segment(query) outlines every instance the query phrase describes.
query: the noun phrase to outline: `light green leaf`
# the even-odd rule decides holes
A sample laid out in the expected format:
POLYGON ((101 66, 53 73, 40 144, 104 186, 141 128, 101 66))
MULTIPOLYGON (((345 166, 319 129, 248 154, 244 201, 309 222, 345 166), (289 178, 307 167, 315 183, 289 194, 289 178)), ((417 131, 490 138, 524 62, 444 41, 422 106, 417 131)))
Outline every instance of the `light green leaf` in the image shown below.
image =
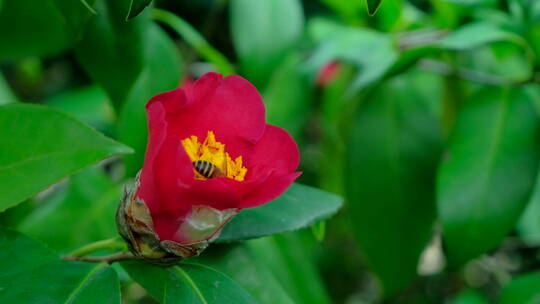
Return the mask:
POLYGON ((0 211, 15 205, 44 189, 64 177, 107 157, 117 154, 131 153, 131 149, 102 135, 79 121, 55 109, 36 105, 8 105, 0 107, 0 158, 0 193, 0 211))
POLYGON ((126 17, 126 21, 128 21, 133 18, 139 15, 152 1, 153 0, 131 0, 129 10, 126 17))
POLYGON ((295 46, 304 31, 304 19, 301 2, 297 0, 232 0, 230 4, 230 23, 233 42, 243 71, 249 80, 260 86, 265 84, 275 67, 279 65, 289 51, 295 46))
POLYGON ((431 237, 433 223, 435 219, 435 204, 434 181, 441 150, 441 132, 439 124, 430 104, 441 93, 437 89, 438 81, 430 75, 410 73, 391 79, 366 100, 359 110, 349 134, 346 153, 347 169, 345 173, 346 190, 352 227, 355 233, 365 261, 379 279, 384 294, 388 296, 395 294, 409 284, 416 275, 418 261, 422 251, 431 237))
POLYGON ((120 284, 115 271, 110 267, 103 264, 95 264, 61 261, 58 256, 38 242, 16 232, 0 229, 0 272, 0 303, 19 303, 23 304, 38 303, 93 303, 120 304, 120 284))
POLYGON ((210 304, 233 303, 238 304, 257 303, 257 301, 253 298, 235 282, 225 275, 209 267, 196 264, 182 264, 166 268, 153 266, 148 264, 137 262, 122 262, 121 265, 135 281, 145 288, 150 295, 160 303, 179 303, 210 304))
POLYGON ((514 33, 504 30, 494 23, 477 22, 475 23, 468 24, 454 31, 443 39, 439 41, 437 45, 445 49, 460 50, 472 49, 480 46, 499 41, 521 41, 522 39, 514 33))
POLYGON ((303 185, 297 184, 293 184, 285 193, 273 201, 264 205, 250 209, 246 209, 241 212, 229 223, 224 228, 218 240, 222 242, 236 241, 265 236, 305 228, 318 221, 328 218, 339 210, 342 205, 342 199, 338 196, 318 189, 303 185))
POLYGON ((180 58, 173 41, 167 35, 157 24, 153 23, 146 28, 146 39, 144 47, 145 66, 141 74, 127 97, 121 112, 118 128, 118 138, 135 149, 135 153, 130 155, 125 155, 126 173, 127 176, 133 176, 141 169, 144 158, 147 141, 147 121, 145 109, 146 103, 155 95, 175 88, 180 84, 180 80, 182 73, 182 68, 180 58))
POLYGON ((520 275, 512 279, 503 289, 499 297, 498 304, 513 304, 517 303, 530 304, 540 304, 540 272, 534 272, 521 275, 520 275))
POLYGON ((539 122, 530 97, 522 90, 514 90, 491 87, 472 96, 459 115, 450 139, 448 156, 440 167, 437 182, 438 209, 443 225, 443 237, 450 266, 458 266, 494 248, 512 229, 525 207, 533 187, 538 165, 539 147, 537 138, 539 122))
POLYGON ((459 293, 456 297, 449 302, 449 304, 488 304, 488 302, 486 298, 479 292, 475 290, 470 289, 459 293))

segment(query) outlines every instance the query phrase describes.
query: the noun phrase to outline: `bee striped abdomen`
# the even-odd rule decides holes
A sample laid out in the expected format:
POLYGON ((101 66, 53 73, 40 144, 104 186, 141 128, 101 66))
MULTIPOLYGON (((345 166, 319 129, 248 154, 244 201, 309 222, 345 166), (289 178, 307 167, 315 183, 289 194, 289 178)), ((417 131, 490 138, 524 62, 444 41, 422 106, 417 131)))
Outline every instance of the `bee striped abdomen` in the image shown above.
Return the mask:
POLYGON ((194 162, 193 163, 194 169, 201 175, 206 178, 210 178, 222 176, 221 171, 220 169, 211 163, 207 161, 198 160, 194 162))

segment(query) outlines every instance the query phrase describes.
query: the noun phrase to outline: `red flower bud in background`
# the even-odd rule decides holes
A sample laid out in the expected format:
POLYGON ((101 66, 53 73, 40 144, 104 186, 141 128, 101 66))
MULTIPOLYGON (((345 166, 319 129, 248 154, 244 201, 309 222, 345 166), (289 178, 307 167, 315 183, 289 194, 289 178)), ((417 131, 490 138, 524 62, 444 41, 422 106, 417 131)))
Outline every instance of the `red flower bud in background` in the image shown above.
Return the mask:
POLYGON ((318 72, 316 78, 316 84, 322 87, 323 87, 329 84, 334 80, 338 73, 340 68, 340 63, 337 61, 330 61, 321 67, 318 72))
POLYGON ((153 97, 146 106, 149 126, 149 139, 145 160, 134 189, 127 191, 117 214, 117 220, 120 232, 136 255, 152 261, 164 262, 198 254, 210 241, 218 236, 223 226, 241 210, 267 203, 282 194, 301 173, 296 172, 299 161, 298 147, 290 135, 281 128, 266 124, 264 104, 255 87, 239 76, 223 77, 215 73, 208 73, 196 81, 185 86, 153 97))

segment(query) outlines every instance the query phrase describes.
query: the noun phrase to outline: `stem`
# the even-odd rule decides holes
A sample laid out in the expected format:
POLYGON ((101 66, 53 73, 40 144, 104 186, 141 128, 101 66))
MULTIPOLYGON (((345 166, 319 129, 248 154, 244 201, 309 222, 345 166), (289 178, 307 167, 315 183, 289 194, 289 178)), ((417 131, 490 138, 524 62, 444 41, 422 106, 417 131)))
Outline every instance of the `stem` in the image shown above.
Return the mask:
POLYGON ((68 256, 75 257, 79 257, 98 251, 106 250, 110 250, 125 249, 125 242, 121 241, 119 237, 115 237, 113 238, 99 241, 85 245, 71 252, 68 256))
POLYGON ((103 256, 94 256, 88 257, 78 256, 74 256, 70 255, 61 257, 65 260, 72 261, 79 261, 93 263, 100 263, 104 262, 108 264, 119 261, 132 260, 136 260, 140 259, 140 258, 127 251, 124 251, 112 254, 103 256))

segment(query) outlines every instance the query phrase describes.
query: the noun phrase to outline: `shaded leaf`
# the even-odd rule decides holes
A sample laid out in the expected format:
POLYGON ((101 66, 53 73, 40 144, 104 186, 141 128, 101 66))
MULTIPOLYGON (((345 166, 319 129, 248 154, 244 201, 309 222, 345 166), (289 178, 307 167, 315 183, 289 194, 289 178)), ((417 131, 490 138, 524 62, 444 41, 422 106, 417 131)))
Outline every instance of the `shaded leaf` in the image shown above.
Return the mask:
POLYGON ((19 233, 7 230, 0 230, 0 270, 0 303, 93 303, 120 304, 120 284, 115 271, 110 267, 103 264, 95 264, 61 261, 59 257, 41 244, 19 233))
POLYGON ((361 106, 350 130, 346 156, 348 165, 345 176, 347 199, 350 205, 351 222, 365 261, 380 280, 383 292, 387 295, 392 295, 405 287, 416 276, 417 264, 421 253, 431 236, 435 213, 434 179, 441 149, 441 132, 439 124, 430 104, 437 94, 438 79, 430 75, 410 73, 391 79, 366 100, 366 104, 361 106))
POLYGON ((143 68, 143 54, 144 28, 149 22, 148 18, 138 18, 126 23, 125 16, 126 8, 129 0, 119 0, 117 1, 98 1, 95 9, 100 13, 92 16, 82 37, 76 44, 74 49, 77 60, 94 80, 103 87, 110 97, 112 102, 118 109, 137 79, 143 68))
POLYGON ((437 180, 438 211, 443 224, 443 238, 450 265, 457 266, 495 247, 512 229, 525 207, 534 184, 535 177, 538 166, 538 118, 530 98, 521 90, 512 90, 492 87, 481 91, 471 97, 458 116, 449 145, 449 155, 441 165, 437 180))
POLYGON ((28 0, 24 1, 16 0, 3 0, 0 6, 0 61, 8 59, 18 59, 30 56, 44 56, 58 53, 68 47, 71 42, 68 31, 60 14, 54 6, 50 5, 49 1, 35 0, 28 0))
POLYGON ((0 193, 0 212, 26 199, 62 178, 109 156, 131 152, 130 148, 104 136, 77 120, 55 109, 36 105, 9 105, 0 107, 0 158, 0 193))
POLYGON ((115 213, 121 197, 122 191, 119 185, 115 185, 106 175, 100 167, 93 167, 85 170, 71 177, 68 182, 67 187, 39 205, 36 210, 26 217, 18 227, 19 231, 43 241, 54 250, 63 251, 71 250, 91 242, 114 237, 117 233, 114 221, 115 213))
POLYGON ((53 0, 53 5, 55 5, 62 18, 65 23, 64 25, 66 30, 68 31, 71 39, 75 40, 80 38, 89 19, 92 14, 97 14, 93 7, 96 1, 97 0, 53 0))
POLYGON ((520 275, 512 279, 503 289, 501 293, 497 302, 499 304, 510 304, 519 303, 536 304, 540 303, 540 273, 538 272, 531 273, 520 275))
POLYGON ((316 222, 327 218, 337 212, 342 207, 342 199, 338 196, 318 189, 303 185, 297 184, 293 184, 285 193, 273 201, 258 207, 243 210, 225 226, 218 240, 222 242, 234 241, 260 237, 305 228, 316 222))
POLYGON ((139 15, 152 1, 153 0, 131 0, 129 10, 126 17, 126 21, 127 21, 139 15))
POLYGON ((366 2, 368 13, 371 16, 375 15, 382 2, 382 0, 366 0, 366 2))
POLYGON ((145 288, 150 295, 160 303, 191 303, 210 304, 233 303, 241 304, 248 303, 258 303, 252 297, 235 282, 223 274, 209 267, 195 264, 182 264, 166 268, 153 266, 145 263, 135 262, 122 262, 121 265, 135 281, 145 288))

